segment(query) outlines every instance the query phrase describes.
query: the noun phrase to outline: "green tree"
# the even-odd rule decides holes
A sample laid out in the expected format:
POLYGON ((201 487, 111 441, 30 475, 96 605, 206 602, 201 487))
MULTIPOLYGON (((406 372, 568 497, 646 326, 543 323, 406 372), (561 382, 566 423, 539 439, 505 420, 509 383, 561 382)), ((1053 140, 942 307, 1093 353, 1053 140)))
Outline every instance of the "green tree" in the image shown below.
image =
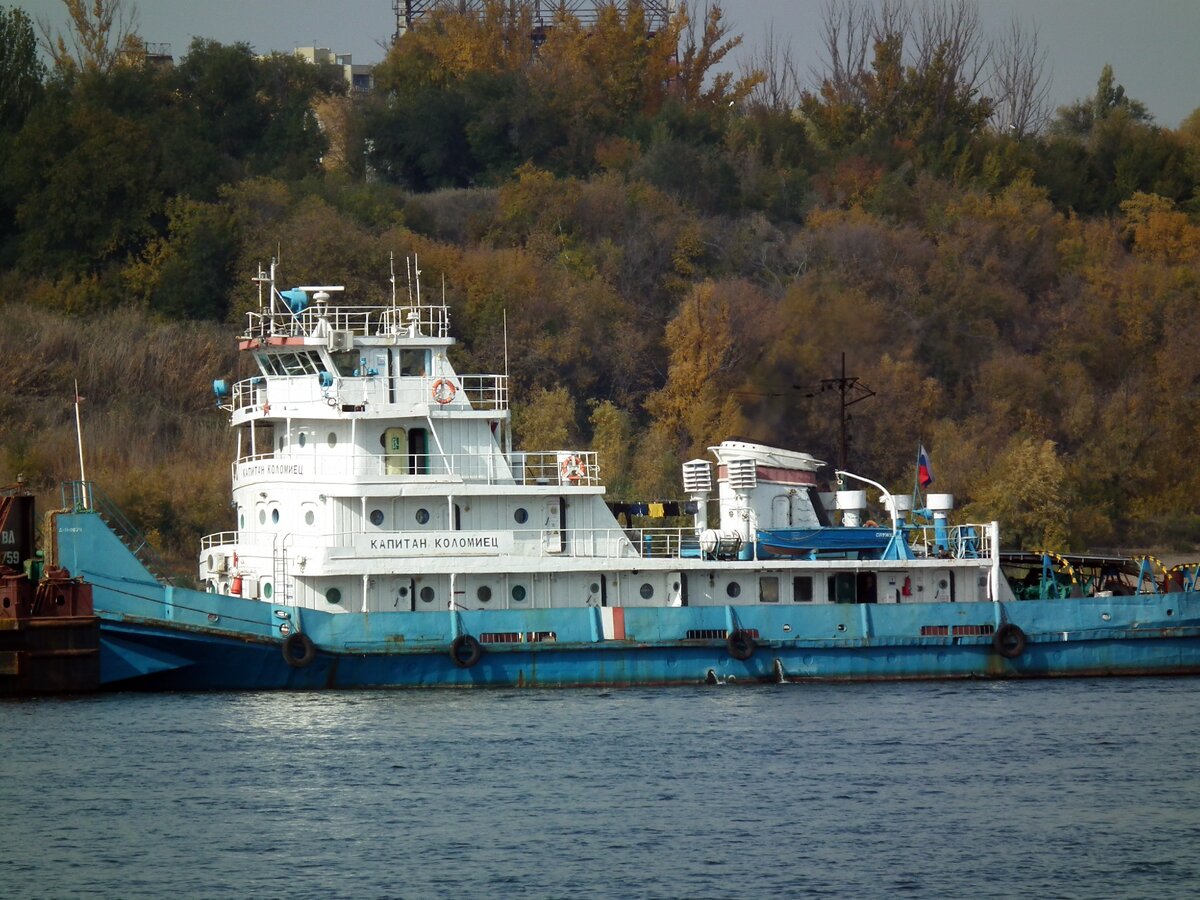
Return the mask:
POLYGON ((0 7, 0 141, 16 130, 40 95, 46 69, 38 57, 36 36, 29 16, 21 9, 0 7))

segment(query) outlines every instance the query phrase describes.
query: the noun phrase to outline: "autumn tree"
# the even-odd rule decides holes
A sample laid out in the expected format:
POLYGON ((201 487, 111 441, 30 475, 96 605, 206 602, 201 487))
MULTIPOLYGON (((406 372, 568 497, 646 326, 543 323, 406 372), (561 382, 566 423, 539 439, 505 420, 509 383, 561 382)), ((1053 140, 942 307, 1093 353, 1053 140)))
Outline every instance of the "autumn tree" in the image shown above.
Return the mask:
POLYGON ((144 55, 144 43, 137 33, 138 14, 136 4, 122 0, 62 0, 69 22, 67 30, 56 29, 45 18, 39 22, 43 46, 60 72, 90 72, 107 73, 117 66, 131 60, 139 62, 144 55))

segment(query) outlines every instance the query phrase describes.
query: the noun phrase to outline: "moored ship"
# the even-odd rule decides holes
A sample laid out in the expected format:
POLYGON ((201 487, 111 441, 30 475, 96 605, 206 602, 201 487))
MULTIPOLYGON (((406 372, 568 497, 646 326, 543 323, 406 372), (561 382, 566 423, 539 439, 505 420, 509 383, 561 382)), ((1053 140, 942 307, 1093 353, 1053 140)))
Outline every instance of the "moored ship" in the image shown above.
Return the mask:
POLYGON ((273 267, 259 274, 260 298, 238 343, 258 374, 214 389, 236 435, 231 475, 236 528, 203 539, 197 575, 203 591, 176 587, 147 561, 138 542, 122 541, 116 511, 105 509, 92 485, 72 485, 65 511, 55 514, 54 562, 91 585, 101 626, 101 679, 106 686, 153 689, 234 689, 417 686, 555 686, 1200 672, 1200 597, 1190 584, 1142 579, 1128 596, 1097 584, 1044 596, 1016 595, 1006 574, 998 523, 951 524, 952 495, 929 494, 920 508, 869 479, 841 470, 831 497, 818 490, 820 461, 804 453, 733 439, 711 448, 714 458, 681 465, 689 527, 637 528, 621 523, 605 497, 597 453, 580 449, 515 450, 511 431, 507 375, 459 374, 451 363, 450 309, 415 295, 374 307, 343 303, 341 285, 310 285, 279 291, 273 267), (884 525, 863 517, 869 492, 877 492, 884 525))

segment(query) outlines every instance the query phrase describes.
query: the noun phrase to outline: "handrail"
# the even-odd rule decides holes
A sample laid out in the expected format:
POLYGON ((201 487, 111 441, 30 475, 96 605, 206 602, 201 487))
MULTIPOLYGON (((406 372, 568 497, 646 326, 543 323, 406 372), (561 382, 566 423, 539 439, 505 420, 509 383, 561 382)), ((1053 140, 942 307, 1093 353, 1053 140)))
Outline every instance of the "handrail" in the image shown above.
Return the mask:
POLYGON ((174 578, 168 574, 169 566, 159 552, 149 542, 145 535, 124 515, 119 506, 92 482, 71 481, 62 483, 61 495, 64 508, 74 511, 95 511, 139 560, 156 580, 165 585, 174 585, 174 578))

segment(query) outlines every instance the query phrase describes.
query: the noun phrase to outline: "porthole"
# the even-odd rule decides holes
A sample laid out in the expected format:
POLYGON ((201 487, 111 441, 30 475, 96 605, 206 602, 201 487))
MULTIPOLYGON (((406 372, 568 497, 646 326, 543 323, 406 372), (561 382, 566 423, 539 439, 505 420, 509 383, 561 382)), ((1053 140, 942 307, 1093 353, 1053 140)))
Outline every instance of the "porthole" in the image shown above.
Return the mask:
POLYGON ((307 510, 305 513, 304 520, 306 525, 310 526, 314 525, 315 521, 315 513, 311 510, 307 510))
POLYGON ((273 524, 278 524, 280 520, 280 514, 278 508, 273 508, 271 511, 271 519, 273 524))
POLYGON ((377 527, 382 525, 385 517, 383 511, 379 509, 375 509, 370 512, 369 517, 371 524, 377 527))
POLYGON ((435 595, 434 589, 430 586, 426 586, 421 588, 419 595, 422 602, 428 603, 433 602, 435 595))
POLYGON ((480 602, 485 603, 490 602, 492 596, 492 592, 490 587, 486 585, 481 585, 477 590, 477 598, 480 602))
POLYGON ((415 519, 418 524, 423 525, 427 524, 430 519, 430 514, 427 509, 421 508, 416 511, 415 515, 415 519))
POLYGON ((327 602, 331 604, 339 604, 342 598, 341 591, 335 587, 327 589, 325 596, 327 602))
POLYGON ((270 600, 273 596, 273 584, 267 580, 262 586, 263 599, 270 600))
POLYGON ((304 448, 306 444, 306 435, 304 432, 300 432, 298 438, 298 443, 301 448, 304 448))
POLYGON ((514 513, 514 519, 517 524, 525 524, 528 520, 528 511, 524 508, 517 508, 514 513))
POLYGON ((215 560, 214 555, 210 553, 207 557, 207 566, 209 570, 213 570, 215 566, 215 560))
POLYGON ((281 435, 278 441, 278 448, 281 453, 283 452, 285 444, 285 438, 281 435))
POLYGON ((336 447, 338 441, 337 434, 331 431, 327 437, 327 444, 330 449, 336 447))
POLYGON ((245 517, 244 513, 239 513, 239 529, 245 530, 245 517))
POLYGON ((600 588, 598 583, 592 582, 589 588, 589 592, 594 595, 600 593, 600 588))
POLYGON ((526 588, 522 585, 513 585, 511 589, 511 595, 513 600, 517 602, 521 602, 525 600, 527 595, 526 588))
POLYGON ((944 579, 940 579, 938 583, 940 589, 944 590, 948 588, 948 581, 944 579))
POLYGON ((260 508, 258 518, 260 525, 265 525, 266 519, 266 513, 265 509, 260 508))
POLYGON ((654 587, 648 582, 641 584, 639 592, 641 597, 648 600, 652 598, 654 594, 654 587))
POLYGON ((730 598, 736 598, 740 596, 741 590, 741 585, 737 582, 731 582, 727 585, 726 592, 730 598))

